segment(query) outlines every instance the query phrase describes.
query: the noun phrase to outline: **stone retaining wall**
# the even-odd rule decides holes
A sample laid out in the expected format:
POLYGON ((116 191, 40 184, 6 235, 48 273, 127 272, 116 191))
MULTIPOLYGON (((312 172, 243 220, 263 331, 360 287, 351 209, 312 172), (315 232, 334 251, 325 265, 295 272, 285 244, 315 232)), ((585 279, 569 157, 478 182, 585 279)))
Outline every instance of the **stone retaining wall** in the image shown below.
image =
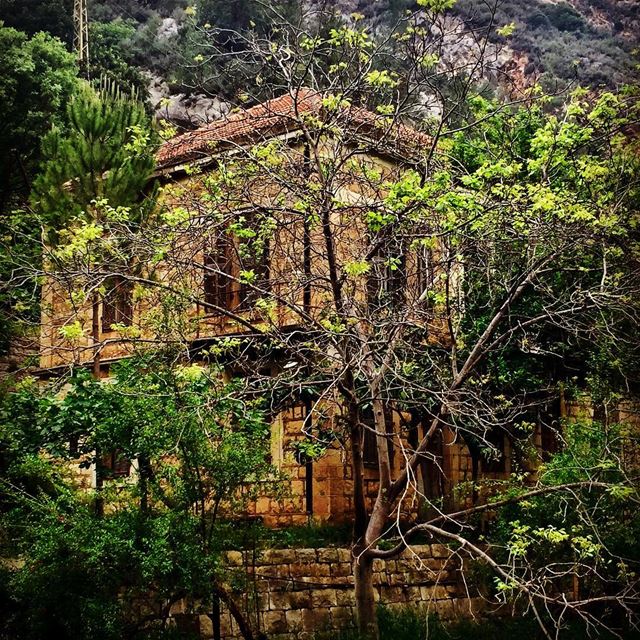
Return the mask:
MULTIPOLYGON (((239 580, 248 575, 249 583, 238 600, 259 629, 268 635, 290 640, 304 640, 319 632, 353 627, 355 617, 351 555, 348 549, 322 548, 318 549, 293 549, 264 551, 254 558, 251 552, 227 552, 227 562, 230 568, 236 567, 239 580)), ((394 560, 376 560, 374 564, 374 581, 377 599, 390 608, 401 607, 421 607, 437 614, 444 619, 472 615, 484 609, 485 602, 480 598, 470 598, 459 576, 458 561, 444 545, 419 545, 394 560)), ((220 620, 221 638, 232 639, 240 637, 237 626, 226 609, 222 605, 220 620)), ((207 615, 199 615, 198 622, 201 638, 213 638, 213 620, 207 615)))

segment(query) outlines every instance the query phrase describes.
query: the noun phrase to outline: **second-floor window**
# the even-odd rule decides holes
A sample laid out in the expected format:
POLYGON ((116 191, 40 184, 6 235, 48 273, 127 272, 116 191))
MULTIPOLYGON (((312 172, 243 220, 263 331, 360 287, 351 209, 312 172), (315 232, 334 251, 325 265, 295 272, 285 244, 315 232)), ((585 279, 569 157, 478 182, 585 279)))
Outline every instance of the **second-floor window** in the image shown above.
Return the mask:
POLYGON ((102 455, 99 466, 102 473, 106 478, 121 478, 130 476, 131 464, 130 460, 126 458, 121 450, 115 450, 102 455))
POLYGON ((371 266, 367 279, 367 292, 370 310, 393 309, 399 307, 405 302, 405 292, 407 279, 406 268, 406 259, 402 243, 397 241, 388 241, 376 248, 375 254, 371 260, 371 266))
POLYGON ((205 303, 214 307, 233 311, 250 309, 269 287, 269 246, 267 242, 256 242, 251 239, 242 241, 225 234, 217 238, 214 244, 204 255, 204 267, 203 290, 205 303))
POLYGON ((133 293, 131 284, 122 277, 118 276, 108 279, 105 283, 105 291, 102 302, 102 310, 101 323, 103 332, 109 332, 113 330, 111 325, 131 325, 133 318, 133 293))
POLYGON ((243 275, 251 274, 249 283, 241 282, 238 291, 238 306, 242 309, 251 308, 257 299, 263 296, 262 291, 269 291, 269 243, 266 241, 257 246, 256 244, 249 244, 244 247, 241 255, 239 255, 239 274, 241 281, 243 275))
POLYGON ((233 307, 233 281, 230 276, 234 276, 233 269, 232 242, 228 236, 223 235, 216 240, 215 245, 204 255, 204 298, 206 303, 217 307, 229 309, 233 307))

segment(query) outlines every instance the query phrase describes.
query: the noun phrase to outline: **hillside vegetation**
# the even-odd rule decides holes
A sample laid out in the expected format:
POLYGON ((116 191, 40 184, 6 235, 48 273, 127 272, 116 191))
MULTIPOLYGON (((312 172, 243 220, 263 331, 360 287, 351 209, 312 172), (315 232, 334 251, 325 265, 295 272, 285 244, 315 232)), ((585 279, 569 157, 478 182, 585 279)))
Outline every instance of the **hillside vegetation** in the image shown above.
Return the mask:
MULTIPOLYGON (((259 32, 274 28, 261 3, 254 0, 223 2, 219 0, 90 0, 91 76, 106 75, 121 84, 133 84, 142 95, 148 95, 149 75, 153 76, 151 96, 154 109, 165 106, 170 95, 180 94, 184 113, 191 109, 201 117, 186 117, 179 108, 171 114, 181 125, 192 126, 219 115, 219 110, 207 111, 212 103, 196 104, 206 96, 232 100, 244 89, 219 69, 211 69, 200 60, 207 42, 201 28, 209 24, 231 30, 259 32)), ((503 68, 523 85, 538 81, 549 90, 557 91, 574 84, 614 87, 630 80, 634 73, 634 52, 640 31, 640 11, 637 3, 630 0, 579 0, 552 2, 548 0, 512 0, 494 3, 487 0, 458 0, 449 12, 452 19, 463 21, 466 29, 477 39, 488 39, 492 45, 504 47, 503 68), (501 28, 512 25, 506 32, 501 28)), ((0 17, 5 25, 31 34, 44 30, 70 44, 72 37, 72 0, 0 0, 0 17)), ((346 18, 355 13, 361 13, 371 29, 380 32, 395 24, 407 10, 417 6, 407 0, 333 0, 338 16, 346 18)), ((295 3, 284 0, 276 4, 283 16, 295 15, 295 3)))

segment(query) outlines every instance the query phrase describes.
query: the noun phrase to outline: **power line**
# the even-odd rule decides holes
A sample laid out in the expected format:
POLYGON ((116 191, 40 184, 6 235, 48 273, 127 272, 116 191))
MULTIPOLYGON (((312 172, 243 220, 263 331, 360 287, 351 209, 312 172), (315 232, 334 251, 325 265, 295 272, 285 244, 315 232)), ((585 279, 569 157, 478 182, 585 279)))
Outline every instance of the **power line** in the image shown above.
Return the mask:
POLYGON ((88 75, 89 55, 88 22, 87 11, 87 0, 74 0, 74 29, 73 50, 76 52, 81 69, 84 69, 88 75))

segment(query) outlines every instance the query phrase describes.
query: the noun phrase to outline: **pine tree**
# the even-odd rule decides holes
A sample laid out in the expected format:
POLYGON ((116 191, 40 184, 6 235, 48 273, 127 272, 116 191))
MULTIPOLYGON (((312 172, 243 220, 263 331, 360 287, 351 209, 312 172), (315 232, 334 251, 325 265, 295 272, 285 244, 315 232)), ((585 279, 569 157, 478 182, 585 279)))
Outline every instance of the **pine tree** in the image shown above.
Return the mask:
POLYGON ((43 140, 43 158, 42 170, 35 182, 32 197, 34 207, 42 214, 44 224, 50 231, 49 239, 53 242, 59 230, 78 218, 92 219, 96 214, 95 201, 106 200, 111 207, 123 206, 132 207, 132 216, 141 215, 149 206, 141 199, 154 168, 154 137, 148 117, 142 104, 131 95, 126 95, 112 85, 106 84, 97 90, 86 83, 77 95, 70 101, 67 112, 69 124, 66 132, 55 127, 43 140))

